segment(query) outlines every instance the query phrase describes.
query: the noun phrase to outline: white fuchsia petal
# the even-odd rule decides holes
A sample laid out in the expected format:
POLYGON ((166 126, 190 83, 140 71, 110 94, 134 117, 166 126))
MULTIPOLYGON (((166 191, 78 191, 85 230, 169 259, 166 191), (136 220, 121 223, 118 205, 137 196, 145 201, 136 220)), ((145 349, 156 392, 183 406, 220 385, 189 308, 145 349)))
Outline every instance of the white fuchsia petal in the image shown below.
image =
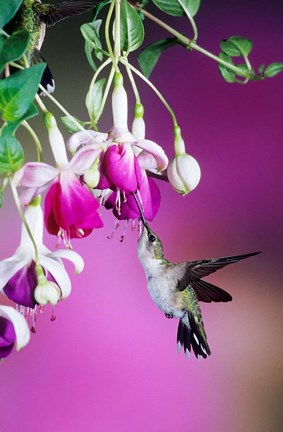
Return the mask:
MULTIPOLYGON (((128 129, 127 123, 128 115, 128 105, 127 94, 123 86, 123 80, 122 75, 118 73, 121 76, 117 79, 120 79, 120 83, 117 85, 114 84, 115 86, 112 95, 112 104, 113 122, 114 126, 126 129, 128 129)), ((115 83, 115 78, 114 81, 115 83)))
POLYGON ((26 256, 21 252, 18 249, 15 254, 11 257, 8 258, 1 261, 0 262, 0 291, 4 288, 7 283, 13 276, 15 274, 22 268, 28 264, 31 260, 31 259, 30 255, 26 256))
POLYGON ((51 165, 45 163, 35 162, 31 162, 25 164, 20 170, 15 173, 13 179, 13 183, 17 186, 21 186, 31 188, 36 188, 40 187, 45 186, 47 187, 50 182, 59 174, 59 170, 51 165))
POLYGON ((66 259, 72 262, 75 267, 75 274, 78 274, 83 271, 84 265, 84 261, 82 257, 76 252, 71 250, 65 249, 59 249, 51 253, 54 258, 61 258, 66 259))
POLYGON ((104 133, 101 133, 90 130, 86 131, 80 131, 75 133, 68 139, 67 144, 66 142, 67 147, 71 153, 75 153, 80 146, 89 145, 95 145, 99 148, 102 144, 106 142, 108 138, 108 134, 104 133))
MULTIPOLYGON (((30 205, 25 212, 25 218, 37 246, 40 247, 43 241, 43 213, 40 205, 30 205)), ((34 247, 24 225, 22 223, 21 237, 21 241, 20 245, 23 249, 27 246, 34 247)))
POLYGON ((40 255, 39 260, 39 264, 52 275, 59 287, 61 291, 62 295, 62 299, 64 299, 70 295, 71 291, 71 282, 62 262, 58 259, 52 258, 53 254, 51 252, 50 256, 46 256, 40 255))
POLYGON ((110 130, 109 135, 109 137, 113 142, 118 143, 134 143, 136 142, 136 138, 126 129, 119 127, 114 127, 110 130))
POLYGON ((146 140, 141 140, 136 143, 135 145, 136 145, 152 155, 156 160, 157 164, 157 169, 158 171, 162 171, 166 169, 168 164, 168 159, 162 147, 150 140, 144 139, 146 140))
POLYGON ((87 145, 78 150, 77 152, 73 157, 70 162, 69 167, 75 174, 80 175, 84 173, 85 171, 91 167, 95 160, 100 154, 102 150, 95 145, 87 145))
POLYGON ((149 153, 142 150, 139 154, 137 158, 140 166, 142 169, 149 170, 156 170, 157 168, 157 162, 153 155, 149 153))
POLYGON ((30 339, 30 333, 28 325, 23 315, 13 308, 8 306, 2 306, 1 304, 0 309, 0 316, 1 316, 9 320, 13 324, 16 336, 16 349, 19 350, 28 344, 28 343, 30 339))

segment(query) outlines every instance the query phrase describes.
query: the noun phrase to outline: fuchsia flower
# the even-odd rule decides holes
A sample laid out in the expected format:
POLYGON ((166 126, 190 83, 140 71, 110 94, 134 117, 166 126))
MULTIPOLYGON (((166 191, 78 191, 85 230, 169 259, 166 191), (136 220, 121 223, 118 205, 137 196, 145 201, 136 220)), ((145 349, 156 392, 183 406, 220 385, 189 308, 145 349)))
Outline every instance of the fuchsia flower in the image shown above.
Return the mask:
POLYGON ((25 307, 34 308, 36 304, 45 304, 48 302, 52 304, 56 304, 58 300, 62 300, 69 296, 71 289, 71 282, 62 262, 61 258, 67 259, 73 262, 76 273, 80 273, 85 265, 80 255, 73 251, 64 249, 51 252, 43 243, 43 215, 40 205, 35 205, 31 204, 27 209, 25 213, 25 218, 35 242, 37 246, 38 254, 37 268, 34 246, 28 234, 24 225, 22 225, 21 242, 14 255, 0 262, 0 290, 10 299, 16 303, 25 307))
POLYGON ((26 321, 24 317, 17 311, 11 307, 5 306, 0 305, 0 360, 8 356, 11 352, 14 346, 18 350, 26 346, 30 339, 30 334, 28 326, 26 321))
POLYGON ((67 247, 70 239, 84 237, 90 234, 94 228, 101 228, 103 224, 97 212, 99 205, 98 201, 92 195, 80 182, 76 176, 81 176, 85 171, 89 169, 101 151, 99 146, 88 145, 81 148, 69 162, 67 158, 65 146, 63 138, 57 126, 55 119, 51 113, 45 113, 45 122, 48 129, 50 142, 56 163, 56 168, 44 163, 27 163, 14 175, 14 183, 18 186, 23 186, 25 189, 21 197, 21 203, 25 205, 29 204, 35 197, 49 187, 45 202, 45 222, 48 232, 63 238, 67 247))

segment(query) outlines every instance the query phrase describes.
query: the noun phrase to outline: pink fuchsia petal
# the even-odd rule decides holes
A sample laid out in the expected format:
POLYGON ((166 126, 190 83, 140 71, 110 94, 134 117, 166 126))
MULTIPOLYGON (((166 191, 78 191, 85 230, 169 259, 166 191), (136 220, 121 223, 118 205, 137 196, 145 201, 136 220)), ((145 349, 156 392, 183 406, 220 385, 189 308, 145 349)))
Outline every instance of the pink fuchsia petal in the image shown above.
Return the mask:
POLYGON ((19 270, 14 273, 14 274, 3 288, 3 291, 8 298, 13 301, 17 304, 31 308, 34 308, 36 304, 34 296, 34 290, 37 285, 37 277, 35 269, 35 264, 33 260, 30 264, 23 267, 19 270))
POLYGON ((84 172, 90 168, 96 159, 100 154, 102 150, 94 145, 87 145, 78 150, 78 151, 73 157, 70 162, 69 167, 74 173, 78 175, 82 175, 84 172))
POLYGON ((84 188, 71 171, 63 171, 60 175, 59 179, 52 184, 46 196, 45 203, 45 224, 49 233, 57 235, 62 231, 66 233, 69 238, 80 238, 89 235, 94 228, 98 228, 104 226, 97 212, 99 205, 97 201, 88 190, 84 188))
POLYGON ((106 142, 108 138, 108 134, 104 133, 101 133, 90 130, 86 131, 80 131, 75 133, 68 139, 67 143, 67 147, 71 153, 75 153, 80 146, 89 145, 96 145, 98 149, 102 145, 100 144, 106 143, 106 142))
POLYGON ((114 190, 117 188, 123 191, 133 192, 136 191, 137 187, 136 164, 135 159, 136 159, 130 144, 119 144, 110 146, 105 153, 101 165, 101 170, 102 172, 109 182, 109 186, 114 190))
POLYGON ((20 195, 20 202, 22 206, 27 206, 32 202, 34 198, 43 193, 48 186, 49 185, 44 185, 44 186, 37 188, 28 188, 23 191, 20 195))
POLYGON ((16 336, 15 332, 14 327, 10 320, 1 316, 0 317, 0 360, 7 357, 11 352, 14 346, 14 344, 16 340, 16 336))
POLYGON ((8 306, 0 306, 0 316, 5 318, 9 320, 13 325, 16 337, 16 349, 18 350, 22 348, 27 345, 30 339, 30 334, 28 326, 26 321, 24 317, 17 311, 13 308, 8 306))
POLYGON ((25 164, 21 169, 14 174, 13 181, 16 186, 21 186, 31 188, 47 187, 51 181, 55 179, 55 177, 59 174, 59 170, 47 164, 43 163, 30 162, 25 164))
POLYGON ((134 143, 137 141, 136 139, 128 130, 121 127, 112 127, 109 133, 109 139, 114 142, 117 143, 134 143))
POLYGON ((166 169, 168 164, 168 159, 162 147, 157 144, 153 141, 144 139, 137 142, 135 145, 141 148, 152 155, 156 160, 157 165, 157 169, 158 171, 162 171, 166 169))
POLYGON ((157 162, 153 155, 145 151, 140 151, 142 152, 138 154, 138 161, 141 168, 141 169, 148 170, 157 170, 157 162))

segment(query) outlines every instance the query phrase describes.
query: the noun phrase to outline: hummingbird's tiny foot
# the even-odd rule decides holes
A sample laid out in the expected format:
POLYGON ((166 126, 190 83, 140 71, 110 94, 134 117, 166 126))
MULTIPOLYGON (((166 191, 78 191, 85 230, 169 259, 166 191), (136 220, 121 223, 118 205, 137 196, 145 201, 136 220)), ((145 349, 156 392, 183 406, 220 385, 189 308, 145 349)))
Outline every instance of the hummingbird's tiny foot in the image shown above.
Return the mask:
POLYGON ((169 313, 170 314, 166 313, 165 312, 165 316, 167 319, 171 319, 174 318, 174 315, 169 313))

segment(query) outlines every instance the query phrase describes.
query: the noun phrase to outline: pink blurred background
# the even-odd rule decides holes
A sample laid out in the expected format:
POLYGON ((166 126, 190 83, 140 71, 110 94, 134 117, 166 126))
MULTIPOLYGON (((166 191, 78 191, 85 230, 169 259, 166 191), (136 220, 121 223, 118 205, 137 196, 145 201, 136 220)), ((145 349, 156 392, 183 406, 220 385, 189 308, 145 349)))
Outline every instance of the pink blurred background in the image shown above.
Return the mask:
MULTIPOLYGON (((73 278, 73 291, 69 299, 56 307, 56 321, 51 323, 51 309, 46 307, 43 316, 38 316, 37 331, 28 347, 18 353, 14 353, 0 365, 0 431, 83 432, 169 432, 176 430, 199 432, 276 432, 282 430, 283 368, 282 323, 282 236, 283 75, 260 82, 252 82, 245 86, 225 83, 220 76, 216 64, 200 54, 177 47, 165 53, 152 75, 152 80, 159 87, 175 110, 189 152, 197 158, 202 170, 202 179, 198 188, 185 198, 174 193, 167 184, 161 184, 162 200, 160 211, 152 226, 163 241, 166 257, 173 261, 227 255, 263 250, 261 255, 224 269, 208 279, 233 294, 233 302, 228 304, 203 304, 202 308, 212 355, 209 359, 200 361, 177 354, 176 343, 177 320, 167 320, 153 304, 147 292, 145 276, 136 256, 138 233, 129 231, 123 244, 119 242, 123 226, 111 241, 107 239, 114 225, 112 214, 102 210, 105 227, 86 239, 73 242, 73 247, 85 258, 85 272, 73 278)), ((216 0, 203 3, 197 17, 200 45, 218 54, 220 40, 236 34, 251 38, 255 44, 250 59, 254 67, 282 60, 283 34, 282 29, 283 3, 275 0, 216 0)), ((89 19, 85 16, 65 22, 49 30, 43 50, 56 78, 57 88, 56 95, 74 115, 85 119, 84 97, 91 78, 91 71, 85 59, 78 26, 89 19)), ((173 153, 172 125, 169 115, 152 92, 138 80, 142 93, 148 137, 163 145, 171 157, 173 153)), ((0 255, 3 259, 13 253, 19 242, 19 221, 8 193, 1 211, 2 230, 0 255)), ((168 35, 146 21, 147 42, 168 35)), ((163 17, 190 37, 190 27, 186 20, 163 17)), ((101 129, 107 131, 111 125, 111 113, 108 109, 101 123, 101 129)), ((24 132, 20 138, 27 147, 31 141, 24 132)), ((46 236, 46 243, 52 248, 57 239, 46 236)), ((33 126, 41 128, 41 123, 36 121, 33 126)), ((163 16, 155 7, 151 11, 163 16)), ((57 114, 52 105, 45 102, 57 114)))

